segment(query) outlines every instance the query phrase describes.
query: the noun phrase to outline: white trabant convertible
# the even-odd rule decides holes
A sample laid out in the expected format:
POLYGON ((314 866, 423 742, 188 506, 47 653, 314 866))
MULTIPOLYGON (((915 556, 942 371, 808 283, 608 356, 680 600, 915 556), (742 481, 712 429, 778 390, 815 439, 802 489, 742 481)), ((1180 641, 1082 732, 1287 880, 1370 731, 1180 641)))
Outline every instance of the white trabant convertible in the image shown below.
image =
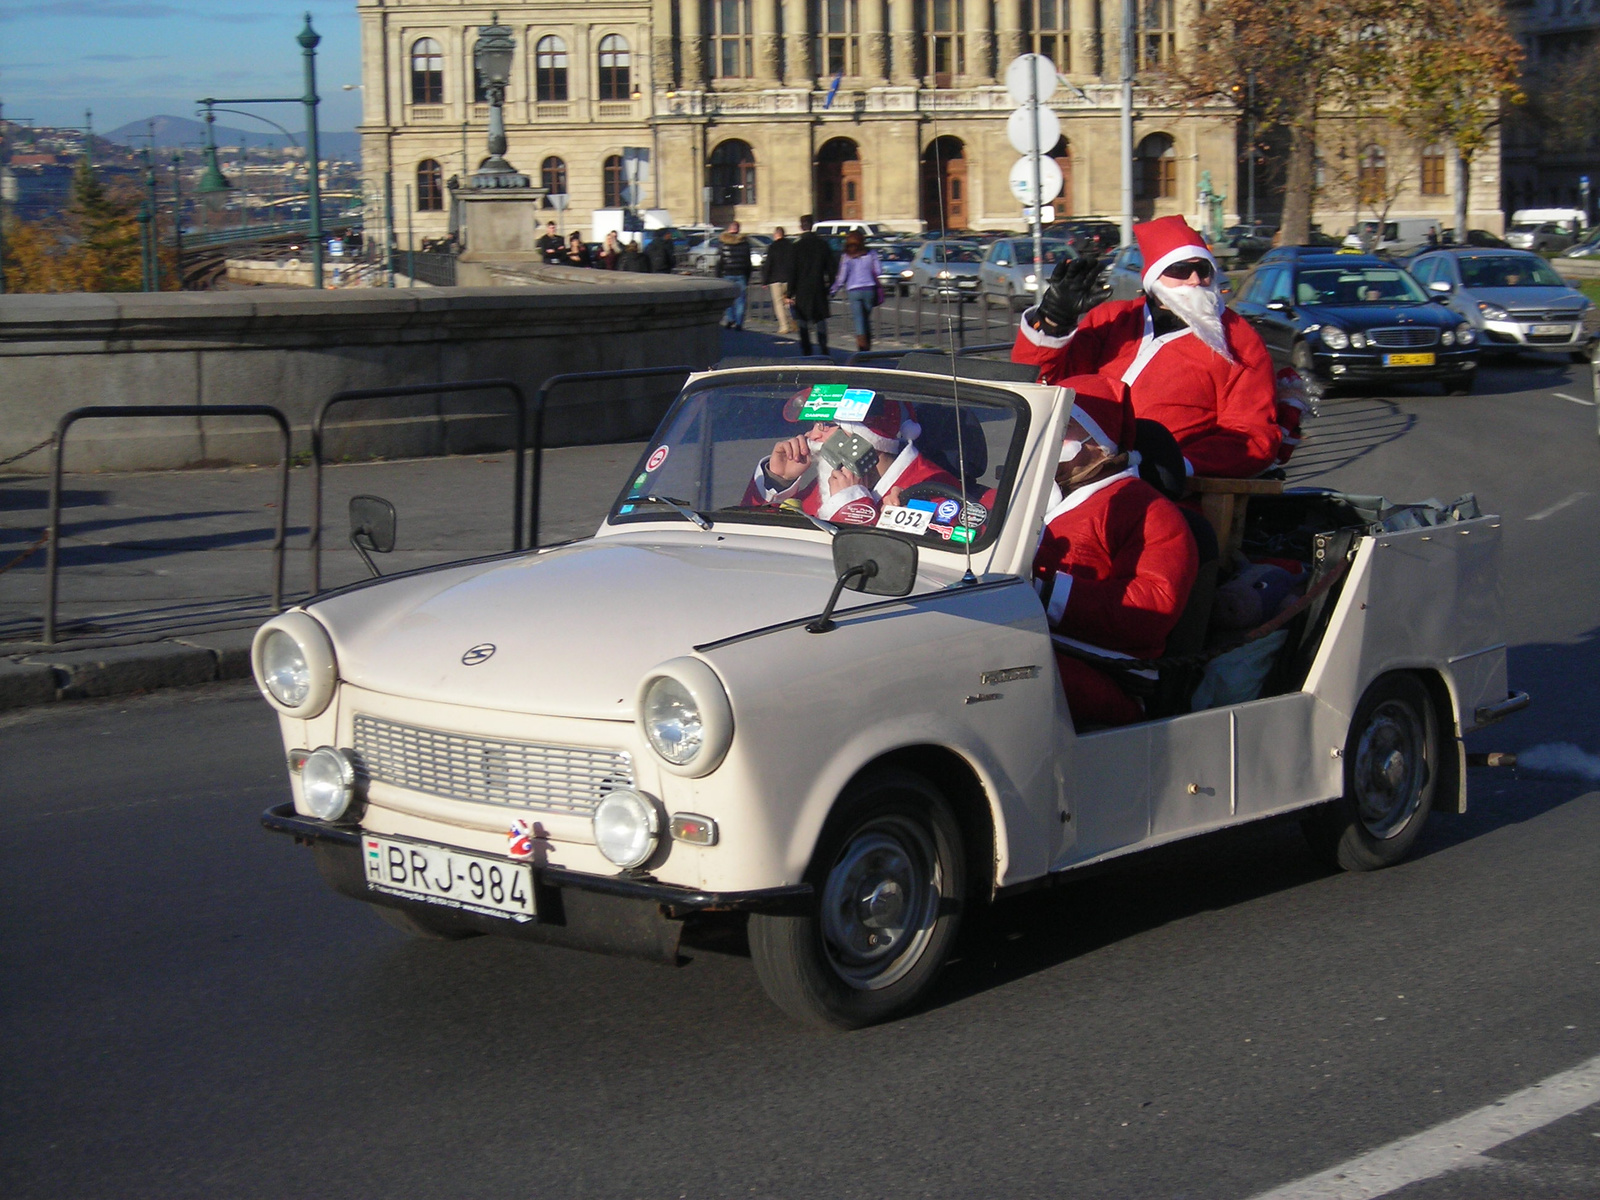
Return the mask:
MULTIPOLYGON (((1464 734, 1527 703, 1508 694, 1498 577, 1499 519, 1456 506, 1380 508, 1370 499, 1311 489, 1252 499, 1242 552, 1304 568, 1303 599, 1249 695, 1191 712, 1207 654, 1205 570, 1165 661, 1137 663, 1146 721, 1114 729, 1074 729, 1055 664, 1055 646, 1031 576, 1073 393, 1061 388, 950 372, 815 366, 733 368, 691 376, 594 536, 565 544, 411 572, 324 594, 262 626, 252 649, 258 685, 279 713, 293 799, 265 813, 264 825, 311 845, 326 882, 416 936, 449 938, 489 932, 675 963, 686 925, 744 920, 757 976, 779 1007, 809 1024, 852 1028, 899 1013, 927 993, 973 905, 1146 847, 1295 811, 1313 843, 1350 870, 1383 867, 1404 857, 1430 812, 1465 810, 1464 734), (898 456, 865 503, 836 493, 820 504, 809 472, 786 489, 762 481, 781 442, 891 401, 907 415, 920 472, 898 456)), ((816 457, 850 461, 853 438, 831 436, 816 457)))

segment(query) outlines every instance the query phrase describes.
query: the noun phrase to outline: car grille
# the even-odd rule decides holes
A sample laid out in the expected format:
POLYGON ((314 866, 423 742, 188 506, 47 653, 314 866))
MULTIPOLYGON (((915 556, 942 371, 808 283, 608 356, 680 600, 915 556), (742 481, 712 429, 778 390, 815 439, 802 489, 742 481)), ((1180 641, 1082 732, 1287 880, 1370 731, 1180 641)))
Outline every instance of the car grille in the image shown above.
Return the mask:
POLYGON ((605 793, 633 785, 630 755, 616 751, 499 740, 408 726, 357 713, 354 723, 355 750, 371 780, 450 799, 590 816, 605 793))
POLYGON ((1432 328, 1414 327, 1394 327, 1369 330, 1367 337, 1370 343, 1378 346, 1392 348, 1408 348, 1434 345, 1438 339, 1438 330, 1432 328))
POLYGON ((1561 311, 1523 310, 1512 310, 1509 315, 1516 321, 1527 323, 1552 323, 1561 322, 1576 323, 1583 317, 1583 310, 1561 311))

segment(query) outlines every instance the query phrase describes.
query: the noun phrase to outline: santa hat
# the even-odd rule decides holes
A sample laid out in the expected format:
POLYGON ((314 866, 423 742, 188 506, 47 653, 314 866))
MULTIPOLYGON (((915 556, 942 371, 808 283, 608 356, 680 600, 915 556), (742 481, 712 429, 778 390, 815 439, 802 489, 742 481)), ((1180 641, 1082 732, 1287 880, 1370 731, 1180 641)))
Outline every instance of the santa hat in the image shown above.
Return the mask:
POLYGON ((1199 233, 1192 229, 1182 215, 1173 215, 1135 225, 1134 231, 1145 267, 1142 277, 1142 286, 1148 290, 1154 281, 1169 267, 1178 262, 1195 259, 1202 259, 1211 263, 1215 271, 1217 262, 1199 233))
MULTIPOLYGON (((874 397, 864 422, 837 421, 839 428, 863 438, 881 452, 892 454, 899 452, 903 445, 915 441, 923 432, 910 403, 879 396, 874 397)), ((809 393, 809 389, 796 393, 787 403, 784 412, 785 420, 799 422, 799 413, 809 393)))
POLYGON ((1075 397, 1070 417, 1081 425, 1092 440, 1110 455, 1132 450, 1136 428, 1135 414, 1128 385, 1119 380, 1113 380, 1101 375, 1093 374, 1068 378, 1062 381, 1062 386, 1073 389, 1075 397))

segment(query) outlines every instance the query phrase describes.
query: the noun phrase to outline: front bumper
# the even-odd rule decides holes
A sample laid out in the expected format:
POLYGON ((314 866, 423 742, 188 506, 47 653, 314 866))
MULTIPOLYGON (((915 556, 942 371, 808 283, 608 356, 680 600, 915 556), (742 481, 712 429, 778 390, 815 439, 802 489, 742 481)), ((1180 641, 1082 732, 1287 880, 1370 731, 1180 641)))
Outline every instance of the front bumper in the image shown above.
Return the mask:
POLYGON ((452 909, 373 890, 367 884, 361 861, 359 827, 337 825, 299 815, 290 801, 266 810, 260 821, 265 829, 287 835, 317 851, 319 872, 337 892, 365 902, 415 912, 436 925, 545 942, 604 953, 674 962, 684 921, 703 914, 742 912, 799 915, 809 911, 813 890, 807 883, 740 892, 708 892, 658 882, 641 873, 625 872, 607 877, 553 867, 533 867, 538 914, 533 921, 521 922, 452 909))
POLYGON ((1324 348, 1313 351, 1313 364, 1317 377, 1325 383, 1335 384, 1354 381, 1405 382, 1411 380, 1432 380, 1458 378, 1474 371, 1478 365, 1479 351, 1477 345, 1464 350, 1456 348, 1446 349, 1436 346, 1415 351, 1395 350, 1330 351, 1324 348), (1383 354, 1419 353, 1433 353, 1435 363, 1425 366, 1384 365, 1383 354))
POLYGON ((976 298, 979 294, 979 280, 975 277, 944 280, 933 279, 924 285, 929 292, 938 297, 961 297, 976 298))
POLYGON ((1571 324, 1574 331, 1570 336, 1533 335, 1531 331, 1534 323, 1511 320, 1487 320, 1480 332, 1481 345, 1485 348, 1511 348, 1560 352, 1587 349, 1593 336, 1582 316, 1578 315, 1570 321, 1541 321, 1536 324, 1571 324))

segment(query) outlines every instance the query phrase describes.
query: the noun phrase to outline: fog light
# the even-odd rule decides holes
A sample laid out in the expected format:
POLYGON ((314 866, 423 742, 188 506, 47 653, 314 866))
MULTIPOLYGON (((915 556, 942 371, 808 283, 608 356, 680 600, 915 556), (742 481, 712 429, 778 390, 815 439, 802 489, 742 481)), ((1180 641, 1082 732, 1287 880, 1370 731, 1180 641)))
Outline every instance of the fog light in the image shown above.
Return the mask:
POLYGON ((329 746, 322 746, 307 756, 301 768, 302 792, 307 809, 313 816, 326 821, 336 821, 346 813, 355 797, 356 775, 354 764, 347 753, 329 746))
POLYGON ((1446 346, 1454 346, 1456 338, 1452 330, 1446 330, 1441 333, 1440 338, 1442 344, 1446 346))
POLYGON ((1367 339, 1365 335, 1359 332, 1351 333, 1349 339, 1351 347, 1358 349, 1364 348, 1367 344, 1367 339))
POLYGON ((1346 365, 1337 363, 1332 365, 1331 372, 1336 375, 1343 375, 1346 371, 1346 365))
POLYGON ((718 841, 718 828, 715 821, 706 817, 690 813, 676 813, 671 817, 671 835, 676 840, 695 845, 706 846, 715 846, 718 841))
POLYGON ((597 806, 592 817, 592 827, 597 845, 606 858, 623 869, 631 869, 648 860, 655 851, 658 843, 659 821, 655 806, 638 793, 625 789, 618 789, 606 794, 597 806))

